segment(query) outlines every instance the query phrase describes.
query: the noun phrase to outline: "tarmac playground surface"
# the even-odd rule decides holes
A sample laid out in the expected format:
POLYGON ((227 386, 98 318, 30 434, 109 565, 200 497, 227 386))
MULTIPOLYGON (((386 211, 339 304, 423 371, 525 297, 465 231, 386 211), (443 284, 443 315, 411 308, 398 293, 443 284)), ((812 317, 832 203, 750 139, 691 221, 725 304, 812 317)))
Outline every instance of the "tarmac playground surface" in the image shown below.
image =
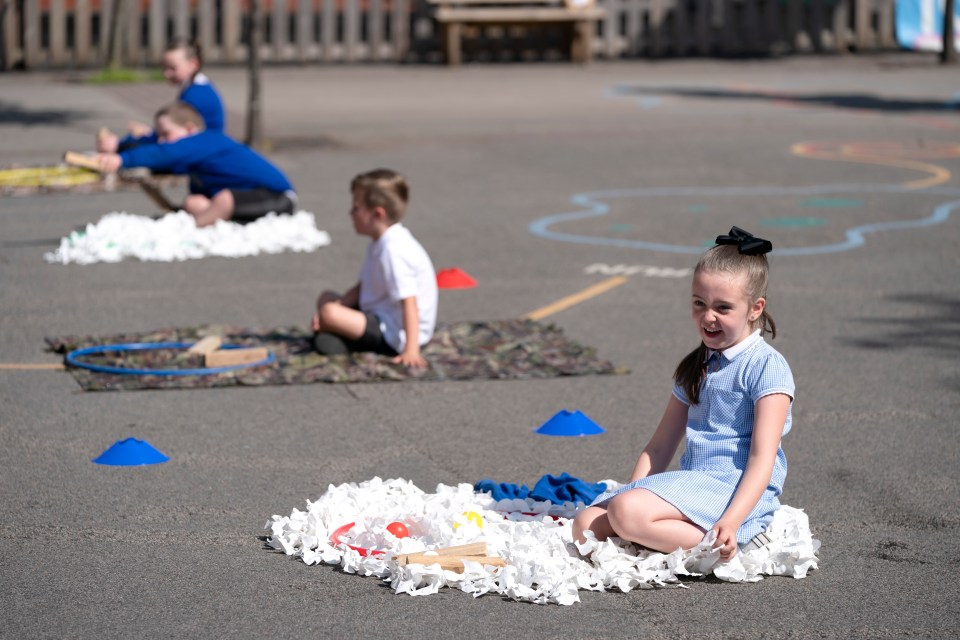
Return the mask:
MULTIPOLYGON (((960 76, 920 55, 742 61, 680 61, 569 65, 268 67, 263 80, 269 155, 297 185, 302 203, 334 241, 313 253, 161 263, 50 265, 42 260, 68 232, 113 211, 155 214, 152 203, 137 191, 0 198, 0 637, 779 638, 950 637, 959 626, 960 352, 960 76), (625 479, 666 404, 673 367, 696 343, 688 312, 689 274, 698 252, 733 224, 770 239, 775 246, 769 304, 780 331, 773 344, 790 362, 797 384, 793 430, 782 443, 790 465, 782 503, 805 509, 821 545, 820 568, 803 580, 775 577, 750 585, 691 579, 685 588, 582 594, 580 604, 536 606, 449 590, 419 598, 396 595, 383 583, 264 550, 263 523, 319 497, 328 485, 402 476, 424 489, 484 479, 531 485, 543 475, 566 472, 586 480, 625 479), (306 324, 317 292, 354 283, 366 242, 349 225, 347 184, 354 174, 380 166, 401 170, 413 186, 408 225, 440 268, 460 267, 479 281, 477 289, 441 290, 440 316, 447 321, 512 318, 535 311, 631 374, 542 380, 307 385, 279 387, 84 393, 44 347, 44 336, 115 333, 211 323, 264 327, 306 324), (146 467, 108 467, 90 462, 116 441, 131 436, 148 441, 171 460, 146 467), (607 431, 599 436, 565 439, 532 432, 561 409, 581 410, 607 431)), ((121 130, 130 118, 145 120, 174 91, 161 85, 97 88, 61 74, 2 74, 0 78, 0 166, 56 163, 65 150, 89 150, 99 125, 121 130)), ((243 69, 208 69, 228 105, 231 130, 241 133, 246 91, 243 69)))

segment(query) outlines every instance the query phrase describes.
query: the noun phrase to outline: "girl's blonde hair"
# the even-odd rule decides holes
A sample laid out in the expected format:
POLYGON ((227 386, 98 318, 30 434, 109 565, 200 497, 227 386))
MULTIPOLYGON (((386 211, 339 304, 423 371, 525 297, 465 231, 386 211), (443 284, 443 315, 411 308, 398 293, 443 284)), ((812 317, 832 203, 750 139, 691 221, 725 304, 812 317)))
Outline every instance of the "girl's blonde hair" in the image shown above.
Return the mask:
MULTIPOLYGON (((694 271, 694 277, 700 273, 724 273, 746 276, 745 292, 752 303, 761 298, 766 298, 769 275, 769 264, 766 255, 745 255, 740 253, 738 247, 733 245, 719 245, 710 249, 701 256, 694 271)), ((706 374, 706 365, 705 360, 707 348, 702 341, 699 346, 681 360, 674 373, 674 380, 683 390, 692 405, 699 404, 700 389, 706 374)), ((750 324, 752 330, 761 329, 761 334, 770 333, 771 339, 776 337, 776 324, 765 306, 760 316, 750 324)))

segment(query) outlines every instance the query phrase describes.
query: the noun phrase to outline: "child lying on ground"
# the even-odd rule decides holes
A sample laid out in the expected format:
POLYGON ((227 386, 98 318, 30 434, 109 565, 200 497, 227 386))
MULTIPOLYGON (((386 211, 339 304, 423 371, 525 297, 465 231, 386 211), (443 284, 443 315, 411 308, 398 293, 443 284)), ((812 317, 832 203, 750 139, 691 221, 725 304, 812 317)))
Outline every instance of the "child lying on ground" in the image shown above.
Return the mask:
POLYGON ((146 167, 156 172, 190 175, 190 192, 183 204, 183 209, 195 217, 198 228, 213 224, 218 220, 233 220, 245 224, 270 212, 292 213, 297 201, 292 184, 280 170, 255 151, 219 132, 204 130, 202 118, 193 108, 181 101, 159 109, 154 120, 159 142, 138 146, 119 153, 103 153, 96 156, 102 171, 115 172, 121 168, 146 167))

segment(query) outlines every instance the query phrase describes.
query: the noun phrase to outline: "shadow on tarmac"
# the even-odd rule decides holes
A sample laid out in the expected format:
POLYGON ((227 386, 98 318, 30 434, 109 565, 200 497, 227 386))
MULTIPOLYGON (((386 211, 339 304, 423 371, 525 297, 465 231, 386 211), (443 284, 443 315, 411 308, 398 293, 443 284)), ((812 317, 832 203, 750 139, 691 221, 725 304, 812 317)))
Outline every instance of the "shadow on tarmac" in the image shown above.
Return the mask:
POLYGON ((933 350, 944 356, 950 357, 960 352, 960 299, 939 294, 910 293, 886 296, 886 300, 894 304, 910 305, 921 311, 917 315, 882 318, 859 318, 855 319, 864 327, 864 333, 879 333, 870 337, 840 338, 842 344, 863 349, 894 349, 917 348, 933 350))
POLYGON ((0 125, 35 126, 67 126, 90 117, 91 113, 83 111, 46 109, 28 110, 16 103, 0 101, 0 125))
POLYGON ((869 94, 807 94, 708 88, 646 87, 621 85, 617 90, 618 96, 645 96, 670 95, 678 97, 736 101, 784 101, 800 105, 825 106, 846 109, 901 113, 927 111, 933 112, 956 111, 958 104, 934 99, 927 100, 887 98, 869 94))

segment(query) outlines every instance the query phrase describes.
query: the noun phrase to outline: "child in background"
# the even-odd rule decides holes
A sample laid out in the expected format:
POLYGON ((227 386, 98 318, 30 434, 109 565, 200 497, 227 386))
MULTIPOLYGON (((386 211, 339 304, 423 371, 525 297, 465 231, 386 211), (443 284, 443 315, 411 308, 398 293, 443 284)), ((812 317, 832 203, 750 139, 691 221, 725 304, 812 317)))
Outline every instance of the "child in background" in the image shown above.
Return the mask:
POLYGON ((393 362, 415 367, 427 366, 419 350, 432 338, 436 320, 438 295, 436 277, 432 263, 425 249, 401 223, 407 206, 409 189, 404 177, 389 169, 379 169, 356 176, 351 183, 352 205, 350 213, 356 232, 371 238, 361 270, 359 282, 343 295, 326 290, 317 299, 317 311, 312 320, 315 347, 319 353, 331 355, 356 351, 368 351, 394 356, 393 362))
POLYGON ((160 108, 155 117, 158 142, 140 145, 118 153, 101 153, 97 157, 102 171, 115 172, 124 167, 147 167, 154 172, 190 175, 190 192, 183 204, 183 209, 195 217, 198 228, 213 224, 218 220, 234 220, 242 223, 249 222, 270 212, 293 213, 296 201, 296 195, 290 182, 280 170, 253 150, 220 132, 204 130, 202 117, 189 105, 179 102, 160 108))
POLYGON ((729 235, 717 237, 717 245, 703 254, 695 269, 692 287, 692 316, 702 344, 682 360, 673 375, 676 383, 659 426, 640 455, 627 485, 599 496, 573 520, 573 537, 582 543, 588 530, 600 541, 613 535, 663 553, 697 546, 709 530, 717 533, 714 547, 726 561, 739 551, 757 548, 769 541, 764 532, 778 506, 788 465, 780 447, 781 437, 790 431, 794 383, 790 369, 784 358, 764 341, 762 334, 768 330, 775 337, 776 327, 766 308, 768 261, 764 254, 772 250, 772 244, 733 226, 729 235), (678 471, 666 471, 685 433, 687 445, 678 471))
MULTIPOLYGON (((162 58, 162 68, 165 79, 170 83, 181 87, 177 99, 190 105, 202 116, 204 127, 207 131, 225 132, 225 113, 220 96, 206 75, 201 72, 202 62, 202 53, 199 43, 176 38, 168 46, 162 58)), ((130 126, 130 134, 121 139, 110 131, 102 130, 97 137, 97 152, 108 153, 122 151, 138 145, 157 142, 157 134, 151 127, 142 123, 132 122, 130 126)))

